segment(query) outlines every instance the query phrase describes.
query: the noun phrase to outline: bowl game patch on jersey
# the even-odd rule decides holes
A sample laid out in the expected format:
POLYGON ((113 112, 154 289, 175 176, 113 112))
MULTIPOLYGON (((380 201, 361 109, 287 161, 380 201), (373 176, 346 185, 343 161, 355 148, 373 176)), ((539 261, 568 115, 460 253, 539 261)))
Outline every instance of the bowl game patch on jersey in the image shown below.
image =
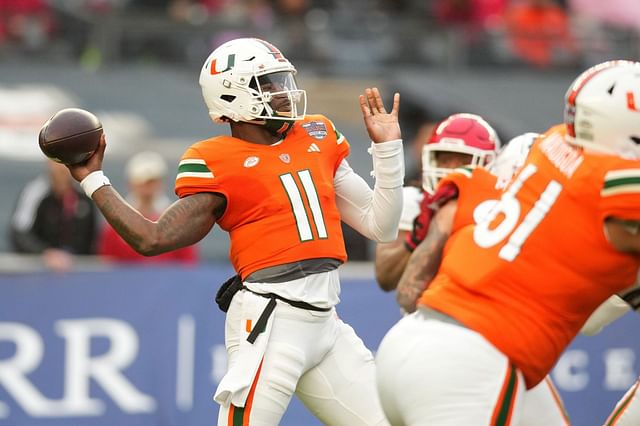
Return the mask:
POLYGON ((301 127, 312 137, 316 139, 321 140, 325 138, 327 134, 327 130, 325 124, 319 121, 312 121, 307 123, 302 124, 301 127))

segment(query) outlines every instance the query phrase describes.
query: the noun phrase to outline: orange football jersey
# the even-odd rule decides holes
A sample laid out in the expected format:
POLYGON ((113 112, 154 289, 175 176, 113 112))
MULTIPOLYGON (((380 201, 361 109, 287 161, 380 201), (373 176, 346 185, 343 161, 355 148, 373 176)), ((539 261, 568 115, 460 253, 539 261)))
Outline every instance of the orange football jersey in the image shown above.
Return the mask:
POLYGON ((175 191, 179 198, 202 192, 221 193, 227 200, 226 210, 217 222, 230 236, 230 261, 243 279, 259 269, 312 258, 331 258, 346 261, 346 253, 341 228, 341 219, 335 202, 334 175, 340 163, 349 153, 349 144, 327 118, 319 115, 307 116, 304 120, 297 122, 281 142, 271 145, 259 145, 228 136, 220 136, 193 144, 182 157, 176 179, 175 191))
POLYGON ((501 191, 497 187, 497 178, 485 169, 480 167, 463 167, 456 168, 453 172, 441 179, 438 187, 452 184, 456 186, 458 190, 457 205, 453 223, 452 234, 467 225, 477 222, 477 215, 487 211, 488 208, 478 208, 483 202, 487 206, 494 205, 501 195, 501 191))
POLYGON ((607 216, 640 221, 640 161, 622 159, 614 156, 586 153, 566 143, 564 126, 556 126, 535 142, 526 163, 503 193, 500 202, 481 223, 465 227, 451 237, 439 273, 418 302, 447 314, 481 334, 500 350, 523 372, 529 389, 534 386, 547 375, 563 351, 593 311, 611 295, 634 284, 639 264, 638 257, 616 251, 608 241, 604 231, 604 222, 607 216))

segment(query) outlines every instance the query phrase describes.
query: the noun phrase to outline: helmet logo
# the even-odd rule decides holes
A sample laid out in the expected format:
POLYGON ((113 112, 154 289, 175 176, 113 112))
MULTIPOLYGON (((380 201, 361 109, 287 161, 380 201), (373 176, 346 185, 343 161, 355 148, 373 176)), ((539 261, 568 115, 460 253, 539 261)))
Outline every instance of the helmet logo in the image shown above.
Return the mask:
POLYGON ((210 67, 210 74, 213 75, 219 74, 230 70, 235 64, 235 54, 230 54, 227 58, 227 66, 224 70, 220 71, 216 70, 217 63, 217 59, 213 59, 211 62, 210 67))
POLYGON ((289 164, 291 160, 289 154, 283 153, 284 154, 280 154, 279 157, 281 161, 287 164, 289 164))
POLYGON ((250 156, 249 158, 248 156, 244 162, 244 167, 247 168, 248 168, 256 166, 259 162, 260 161, 258 157, 254 156, 250 156))
POLYGON ((254 39, 265 46, 269 50, 269 54, 270 54, 277 60, 281 62, 287 62, 286 58, 282 55, 282 54, 275 46, 268 42, 260 39, 254 39))
POLYGON ((640 112, 637 107, 635 101, 634 93, 629 91, 626 95, 627 105, 628 109, 632 111, 639 112, 640 112))

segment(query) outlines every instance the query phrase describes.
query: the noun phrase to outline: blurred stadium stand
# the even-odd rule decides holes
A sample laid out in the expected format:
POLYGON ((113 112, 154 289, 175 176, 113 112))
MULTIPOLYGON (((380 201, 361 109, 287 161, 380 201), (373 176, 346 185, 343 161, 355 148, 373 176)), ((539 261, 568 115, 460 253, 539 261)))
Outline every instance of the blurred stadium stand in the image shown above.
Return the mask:
MULTIPOLYGON (((579 69, 610 58, 639 59, 639 11, 627 10, 624 19, 579 0, 559 2, 568 18, 577 49, 574 56, 556 52, 552 44, 552 62, 545 68, 531 67, 512 50, 505 16, 510 4, 545 0, 456 1, 445 0, 417 1, 312 0, 242 1, 208 0, 31 0, 32 8, 25 12, 11 8, 12 0, 0 3, 0 194, 0 223, 6 223, 19 187, 40 169, 41 157, 35 141, 40 124, 57 109, 74 105, 94 111, 102 120, 110 143, 104 169, 121 191, 124 160, 135 151, 150 149, 158 150, 174 165, 185 148, 193 142, 226 130, 209 122, 197 82, 200 65, 212 47, 229 38, 247 35, 268 38, 298 66, 300 85, 309 91, 309 111, 327 114, 350 140, 353 149, 350 160, 357 172, 368 178, 371 165, 366 149, 368 142, 360 117, 356 95, 367 85, 379 85, 389 97, 394 90, 402 93, 401 121, 405 140, 410 142, 422 121, 435 121, 455 111, 478 112, 494 124, 504 141, 523 131, 542 131, 562 119, 562 94, 579 69), (13 16, 27 13, 47 15, 51 23, 36 41, 33 26, 22 26, 23 37, 6 31, 13 16), (464 5, 462 10, 451 9, 451 4, 464 5)), ((225 259, 228 245, 226 236, 217 229, 202 244, 204 259, 225 259)), ((6 226, 0 225, 0 251, 7 251, 6 226)), ((544 33, 530 36, 541 40, 554 36, 544 33)), ((406 158, 409 167, 416 161, 409 153, 406 158)), ((612 7, 626 0, 611 0, 612 7)), ((640 12, 640 3, 632 2, 640 12)))

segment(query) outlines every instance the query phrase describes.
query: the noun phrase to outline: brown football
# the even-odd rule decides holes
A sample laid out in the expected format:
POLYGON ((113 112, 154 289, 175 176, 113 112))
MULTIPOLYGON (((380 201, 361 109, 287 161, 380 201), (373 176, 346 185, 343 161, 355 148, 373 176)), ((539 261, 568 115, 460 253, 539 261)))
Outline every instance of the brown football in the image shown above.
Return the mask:
POLYGON ((76 108, 61 109, 51 117, 42 127, 39 134, 39 145, 43 153, 52 160, 68 165, 80 163, 88 159, 98 147, 103 130, 101 122, 95 115, 88 111, 76 108))

